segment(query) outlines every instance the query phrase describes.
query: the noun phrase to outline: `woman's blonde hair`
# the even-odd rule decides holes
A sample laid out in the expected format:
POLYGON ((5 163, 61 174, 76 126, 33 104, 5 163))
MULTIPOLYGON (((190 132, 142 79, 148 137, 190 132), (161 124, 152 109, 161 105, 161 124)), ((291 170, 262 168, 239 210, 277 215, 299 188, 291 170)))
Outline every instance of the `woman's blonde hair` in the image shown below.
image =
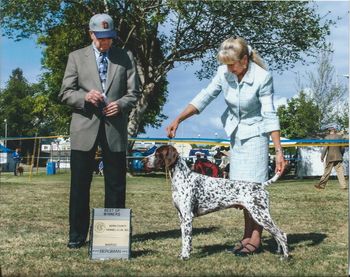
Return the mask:
POLYGON ((222 42, 219 48, 219 53, 218 51, 217 59, 220 63, 225 64, 230 64, 236 61, 241 60, 247 54, 248 59, 253 61, 261 67, 267 69, 262 59, 259 55, 255 50, 248 48, 250 47, 244 39, 239 37, 235 38, 231 37, 222 42))

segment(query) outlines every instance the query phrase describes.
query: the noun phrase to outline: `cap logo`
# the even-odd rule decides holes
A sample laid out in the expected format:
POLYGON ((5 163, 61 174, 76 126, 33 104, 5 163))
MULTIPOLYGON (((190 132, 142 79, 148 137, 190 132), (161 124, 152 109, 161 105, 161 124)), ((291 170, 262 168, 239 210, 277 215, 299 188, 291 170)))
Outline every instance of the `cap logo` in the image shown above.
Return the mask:
POLYGON ((107 21, 102 21, 102 23, 101 24, 103 29, 109 29, 109 25, 107 21))

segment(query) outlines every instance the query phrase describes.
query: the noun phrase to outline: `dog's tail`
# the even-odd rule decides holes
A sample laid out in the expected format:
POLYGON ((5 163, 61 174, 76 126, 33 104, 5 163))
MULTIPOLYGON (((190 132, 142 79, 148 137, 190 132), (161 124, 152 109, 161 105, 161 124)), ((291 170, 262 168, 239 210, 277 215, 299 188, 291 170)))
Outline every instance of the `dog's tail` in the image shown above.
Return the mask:
POLYGON ((276 182, 281 175, 280 172, 277 172, 273 177, 265 182, 262 183, 263 187, 266 187, 275 182, 276 182))

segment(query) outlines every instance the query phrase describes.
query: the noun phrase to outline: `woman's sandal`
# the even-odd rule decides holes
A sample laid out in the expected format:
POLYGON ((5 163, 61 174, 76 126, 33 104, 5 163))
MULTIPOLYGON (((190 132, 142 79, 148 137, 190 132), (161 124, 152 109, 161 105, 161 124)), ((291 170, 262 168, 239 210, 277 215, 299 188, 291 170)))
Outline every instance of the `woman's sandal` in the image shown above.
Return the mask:
POLYGON ((250 243, 247 243, 246 246, 245 246, 238 251, 234 252, 235 256, 244 257, 262 252, 262 248, 261 245, 258 247, 250 243), (252 249, 253 248, 252 250, 246 247, 249 245, 252 249), (242 251, 243 249, 247 250, 249 251, 242 251))
POLYGON ((243 249, 244 247, 243 242, 242 244, 242 240, 240 241, 238 241, 235 246, 231 249, 228 249, 228 251, 235 254, 237 252, 243 249))

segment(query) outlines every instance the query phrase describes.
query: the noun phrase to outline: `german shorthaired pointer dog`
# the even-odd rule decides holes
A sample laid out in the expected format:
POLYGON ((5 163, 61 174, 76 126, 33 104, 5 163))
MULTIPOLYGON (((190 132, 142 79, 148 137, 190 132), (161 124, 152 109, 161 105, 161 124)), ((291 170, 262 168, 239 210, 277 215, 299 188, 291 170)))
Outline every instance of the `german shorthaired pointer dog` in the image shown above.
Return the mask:
POLYGON ((182 250, 180 256, 183 259, 188 259, 192 248, 192 222, 194 217, 204 215, 218 210, 241 206, 247 209, 254 220, 265 229, 270 232, 277 242, 279 254, 282 247, 284 257, 288 258, 287 236, 276 226, 271 217, 269 211, 269 197, 265 187, 278 179, 278 174, 268 181, 263 183, 255 183, 217 178, 210 177, 193 172, 188 167, 184 159, 180 157, 174 146, 166 145, 160 147, 151 155, 145 158, 144 163, 146 168, 150 170, 164 168, 169 169, 172 185, 172 195, 174 204, 178 212, 181 224, 182 240, 182 250))

